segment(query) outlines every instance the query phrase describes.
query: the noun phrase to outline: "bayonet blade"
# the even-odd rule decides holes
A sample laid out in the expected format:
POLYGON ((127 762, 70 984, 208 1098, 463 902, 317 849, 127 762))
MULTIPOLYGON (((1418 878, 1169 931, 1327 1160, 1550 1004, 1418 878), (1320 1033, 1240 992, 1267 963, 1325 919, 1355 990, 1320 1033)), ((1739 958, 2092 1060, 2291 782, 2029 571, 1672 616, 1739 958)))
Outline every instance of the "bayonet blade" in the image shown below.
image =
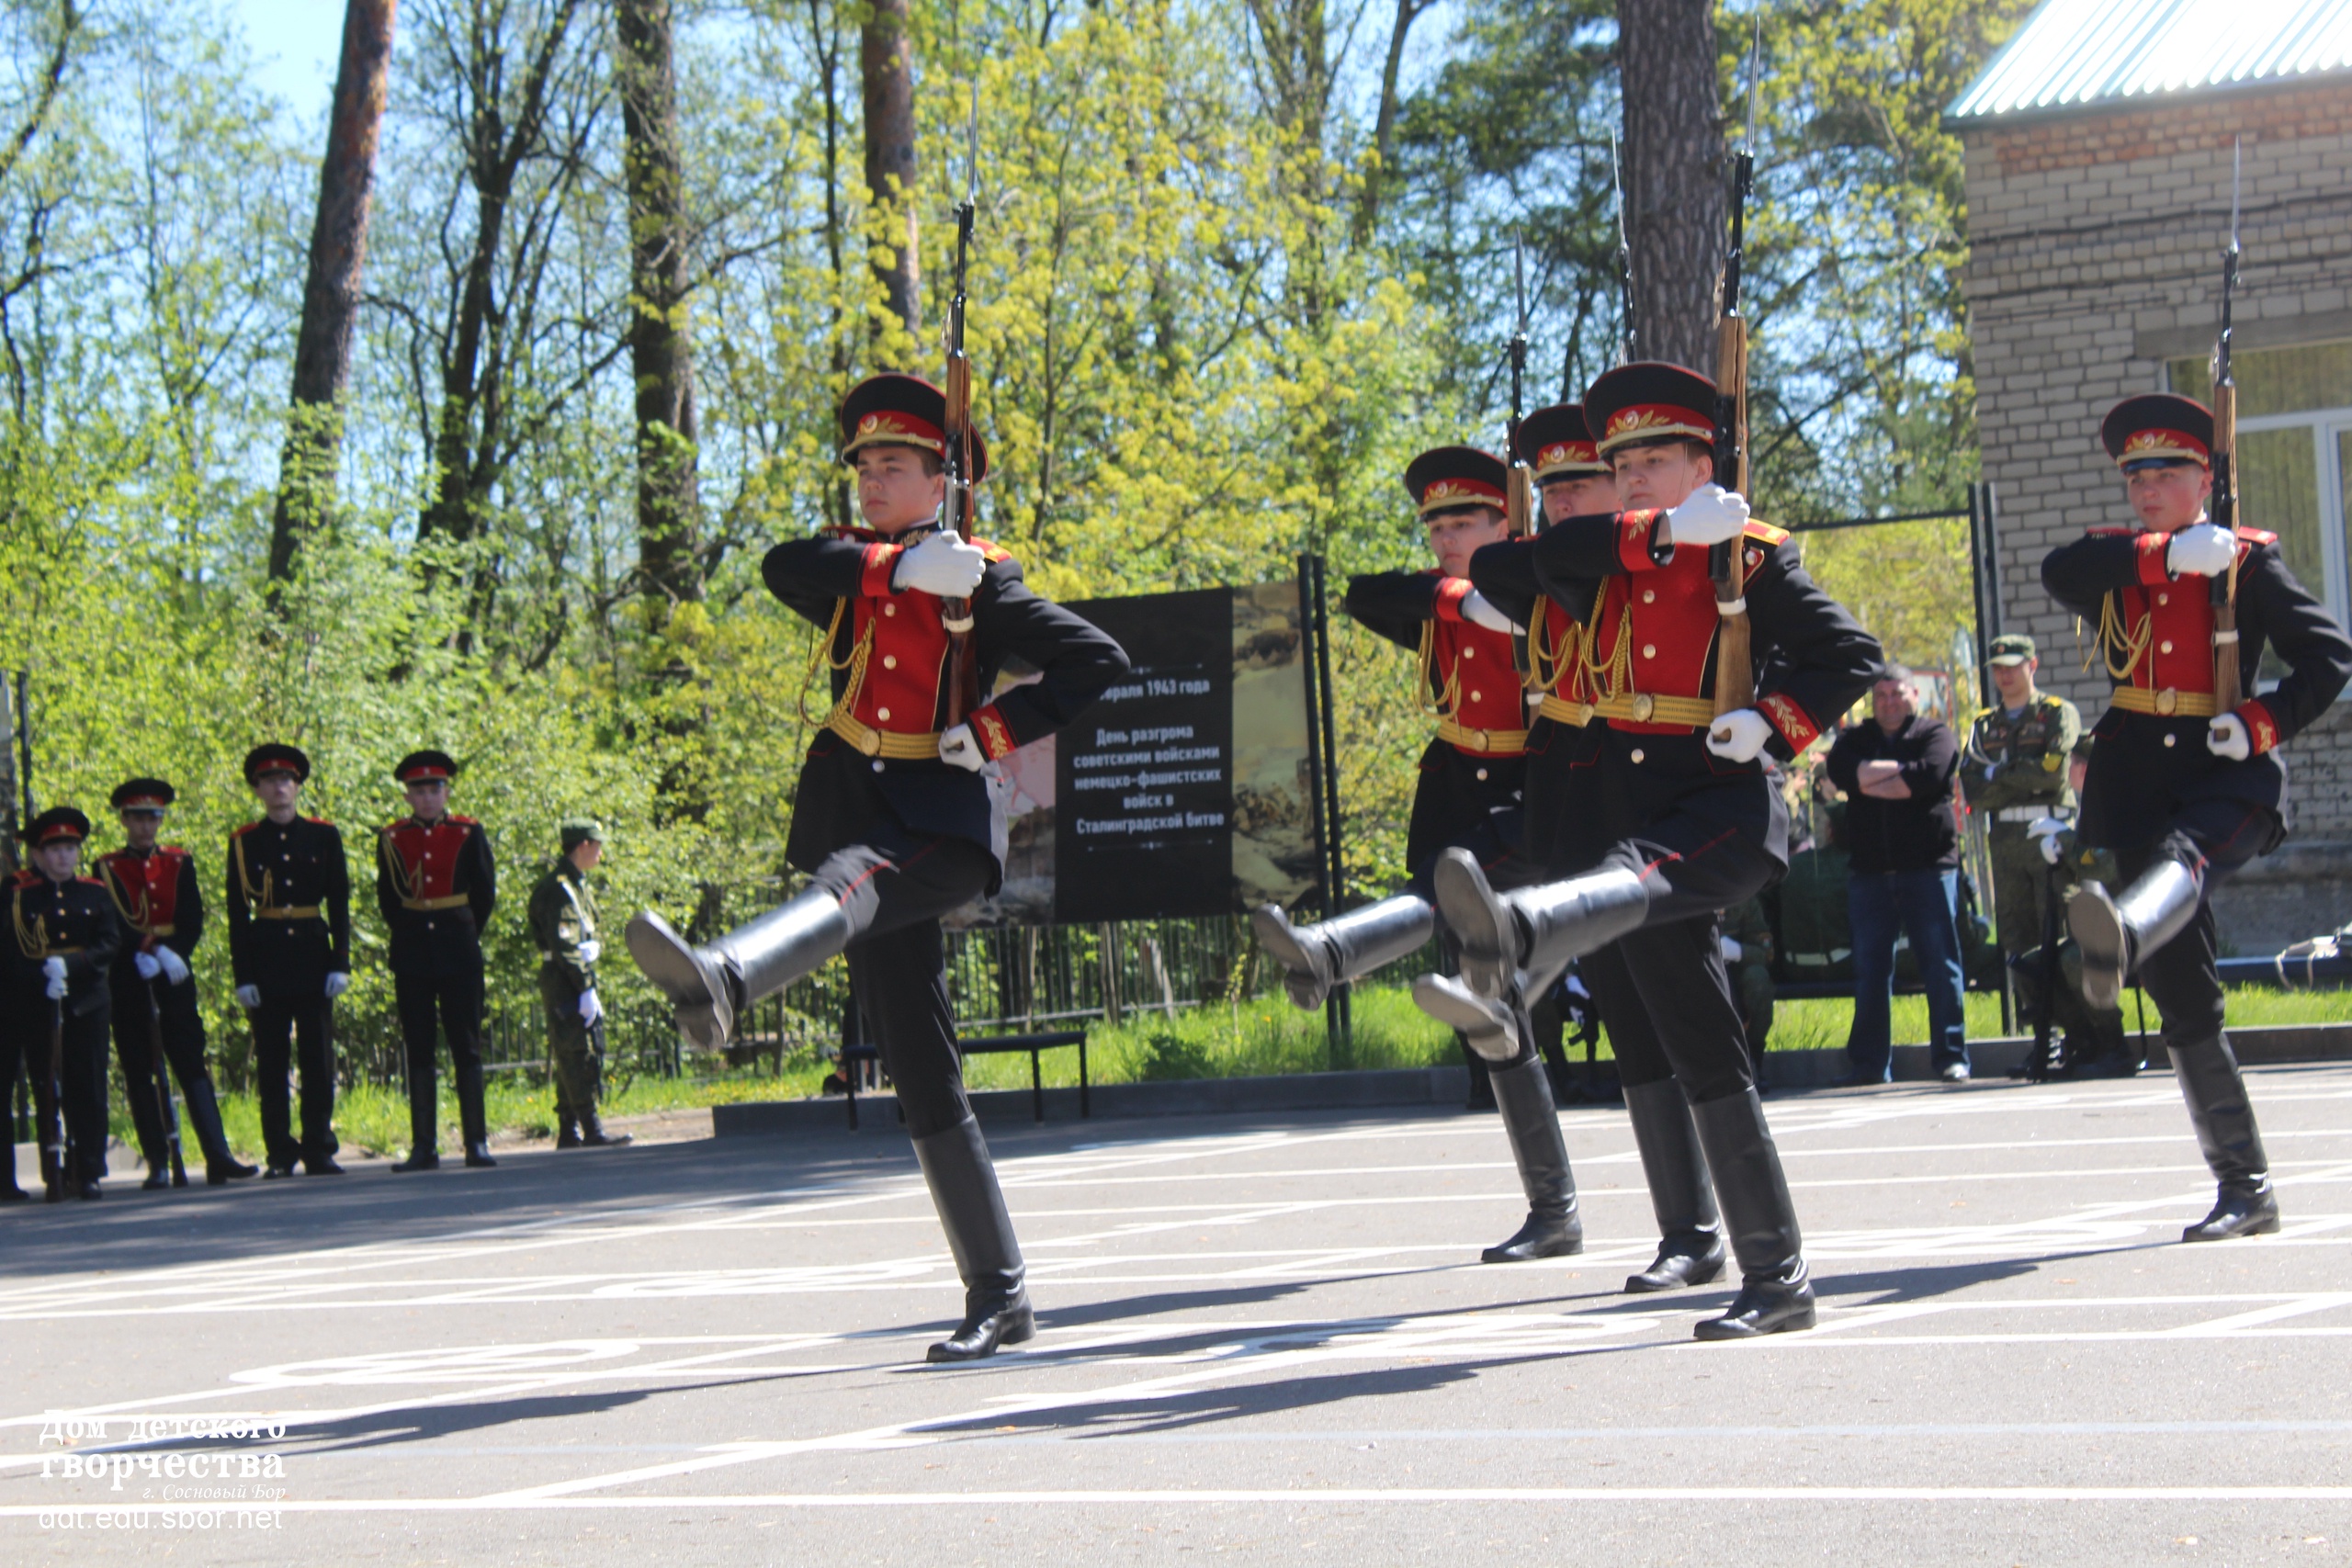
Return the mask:
POLYGON ((1752 14, 1753 27, 1748 77, 1749 86, 1746 138, 1746 151, 1752 156, 1756 145, 1760 79, 1760 48, 1761 0, 1752 14))
POLYGON ((967 123, 967 203, 977 206, 978 174, 978 96, 979 83, 977 71, 971 84, 969 109, 967 123))
POLYGON ((2242 139, 2233 139, 2233 199, 2230 231, 2230 251, 2234 256, 2240 250, 2239 238, 2241 206, 2242 139))

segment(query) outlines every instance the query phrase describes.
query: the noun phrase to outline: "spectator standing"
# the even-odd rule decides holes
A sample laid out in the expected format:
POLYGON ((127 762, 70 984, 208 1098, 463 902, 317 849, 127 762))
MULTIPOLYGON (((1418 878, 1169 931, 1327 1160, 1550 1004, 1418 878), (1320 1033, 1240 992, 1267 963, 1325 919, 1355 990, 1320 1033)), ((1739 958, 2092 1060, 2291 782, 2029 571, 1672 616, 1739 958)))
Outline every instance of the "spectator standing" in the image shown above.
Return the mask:
POLYGON ((1851 857, 1849 899, 1857 997, 1848 1047, 1854 1082, 1885 1082, 1892 1077, 1891 1002, 1894 944, 1898 930, 1908 935, 1928 999, 1932 1064, 1946 1082, 1965 1082, 1969 1077, 1957 924, 1958 840, 1952 798, 1959 746, 1949 726, 1918 714, 1909 671, 1892 665, 1871 685, 1873 721, 1847 728, 1833 746, 1827 761, 1830 777, 1849 797, 1842 835, 1851 857))
POLYGON ((602 827, 584 818, 561 823, 561 852, 534 888, 529 904, 529 923, 542 959, 538 983, 548 1030, 550 1057, 557 1100, 557 1148, 626 1145, 632 1140, 629 1134, 606 1134, 597 1115, 603 1061, 604 1011, 596 990, 596 964, 601 954, 594 900, 586 877, 603 857, 602 827))

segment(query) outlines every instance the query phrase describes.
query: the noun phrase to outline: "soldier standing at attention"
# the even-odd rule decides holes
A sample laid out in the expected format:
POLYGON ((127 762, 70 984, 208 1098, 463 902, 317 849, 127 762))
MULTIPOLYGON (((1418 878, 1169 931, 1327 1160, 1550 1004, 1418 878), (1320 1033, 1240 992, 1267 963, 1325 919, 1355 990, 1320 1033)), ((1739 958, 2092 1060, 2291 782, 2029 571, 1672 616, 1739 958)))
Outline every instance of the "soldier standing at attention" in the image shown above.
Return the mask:
POLYGON ((398 1173, 438 1168, 435 1032, 447 1038, 459 1104, 466 1166, 494 1167, 488 1146, 481 1041, 485 984, 481 933, 495 906, 495 866, 492 845, 478 820, 448 812, 448 795, 459 765, 445 752, 424 749, 402 759, 394 769, 413 815, 379 830, 377 901, 390 936, 390 959, 405 1051, 412 1126, 412 1155, 391 1168, 398 1173))
POLYGON ((48 1201, 59 1201, 69 1192, 85 1201, 97 1201, 107 1168, 107 1037, 110 1007, 109 971, 122 946, 122 933, 112 903, 97 880, 79 875, 83 846, 91 828, 85 814, 62 805, 40 813, 28 824, 23 840, 30 848, 31 869, 18 874, 10 890, 8 987, 37 1025, 22 1032, 33 1048, 32 1072, 47 1075, 53 1045, 60 1043, 62 1112, 67 1142, 64 1160, 49 1181, 48 1201))
MULTIPOLYGON (((627 927, 631 956, 673 1002, 682 1033, 705 1050, 723 1045, 743 1010, 845 952, 854 993, 881 1052, 965 1289, 965 1316, 956 1332, 927 1351, 932 1362, 972 1360, 1035 1336, 1024 1261, 960 1075, 939 918, 1000 886, 1006 821, 979 771, 1024 744, 1062 728, 1129 668, 1122 649, 1085 620, 1032 593, 1009 552, 939 525, 945 498, 946 400, 940 388, 913 376, 884 373, 853 387, 839 410, 840 458, 854 469, 863 525, 775 545, 762 565, 770 593, 822 631, 808 669, 829 668, 834 705, 809 748, 798 784, 786 856, 812 881, 788 902, 704 947, 690 944, 656 913, 639 912, 627 927), (1008 659, 1017 657, 1042 675, 983 701, 956 721, 950 615, 965 608, 978 694, 985 697, 1008 659)), ((972 483, 987 474, 986 447, 969 439, 972 483)))
POLYGON ((127 929, 128 953, 115 964, 111 979, 116 1051, 132 1118, 149 1169, 148 1189, 168 1186, 168 1128, 163 1123, 162 1076, 167 1069, 178 1078, 187 1114, 206 1160, 208 1185, 257 1175, 257 1168, 236 1160, 226 1138, 206 1056, 206 1037, 189 963, 203 932, 205 911, 193 856, 186 848, 158 844, 166 811, 176 798, 173 785, 158 778, 127 780, 110 796, 125 832, 127 847, 99 858, 98 872, 127 929))
POLYGON ((1959 771, 1963 795, 1973 811, 1987 814, 1987 844, 1993 870, 1992 903, 1997 941, 2005 960, 2012 961, 2041 942, 2047 913, 2048 863, 2040 841, 2064 830, 2074 816, 2076 802, 2068 764, 2081 736, 2081 717, 2074 704, 2036 688, 2037 653, 2030 637, 2010 634, 1993 638, 1988 664, 1997 701, 1976 715, 1959 771))
POLYGON ((601 954, 594 897, 586 878, 601 859, 604 847, 600 825, 585 818, 566 820, 560 828, 561 852, 533 889, 528 907, 529 925, 542 959, 538 985, 547 1020, 555 1087, 558 1149, 627 1145, 631 1134, 607 1134, 601 1126, 596 1107, 601 1085, 603 1010, 597 992, 595 966, 601 954))
POLYGON ((343 840, 333 824, 298 814, 299 795, 311 770, 305 753, 289 745, 269 743, 254 748, 244 760, 243 774, 265 810, 263 818, 234 830, 229 840, 226 902, 235 998, 246 1013, 254 1034, 256 1089, 264 1135, 265 1179, 291 1177, 298 1160, 311 1175, 341 1175, 334 1130, 334 1062, 329 1026, 333 1001, 347 988, 350 964, 349 880, 343 840), (296 1141, 290 1124, 289 1073, 300 1059, 301 1139, 296 1141))
POLYGON ((2081 951, 2083 993, 2093 1008, 2112 1009, 2133 974, 2162 1012, 2163 1035, 2206 1160, 2220 1185, 2214 1209, 2183 1235, 2197 1242, 2277 1232, 2280 1220, 2255 1116, 2227 1038, 2210 893, 2220 881, 2285 838, 2286 776, 2278 750, 2326 710, 2352 673, 2352 642, 2288 570, 2273 534, 2211 523, 2212 414, 2204 405, 2173 394, 2127 398, 2102 422, 2102 443, 2121 468, 2137 527, 2100 527, 2052 551, 2042 563, 2043 585, 2063 605, 2096 626, 2113 690, 2085 780, 2080 828, 2086 844, 2115 851, 2122 891, 2086 883, 2068 905, 2068 926, 2081 951), (2216 637, 2236 637, 2239 688, 2216 701, 2216 637), (2253 695, 2266 644, 2288 669, 2272 691, 2253 695), (2235 632, 2217 631, 2216 588, 2234 600, 2235 632))

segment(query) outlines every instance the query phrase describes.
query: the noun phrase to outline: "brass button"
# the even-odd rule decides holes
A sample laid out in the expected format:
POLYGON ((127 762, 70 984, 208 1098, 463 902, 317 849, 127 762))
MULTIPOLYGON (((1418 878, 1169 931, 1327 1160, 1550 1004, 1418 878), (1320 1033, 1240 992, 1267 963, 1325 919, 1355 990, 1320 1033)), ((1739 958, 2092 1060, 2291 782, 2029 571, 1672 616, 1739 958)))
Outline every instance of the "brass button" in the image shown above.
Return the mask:
POLYGON ((2161 605, 2168 604, 2169 597, 2168 592, 2160 592, 2156 597, 2156 603, 2161 605))
POLYGON ((1464 648, 1462 651, 1460 657, 1465 660, 1475 659, 1476 651, 1475 648, 1464 648))
POLYGON ((2158 692, 2154 700, 2154 711, 2161 716, 2170 716, 2177 710, 2179 694, 2176 688, 2167 687, 2158 692))
POLYGON ((1475 703, 1482 700, 1483 693, 1474 690, 1469 694, 1471 701, 1475 703))
POLYGON ((1643 592, 1642 599, 1643 603, 1647 604, 1654 603, 1656 599, 1656 592, 1652 589, 1645 589, 1643 592))
POLYGON ((2174 644, 2170 639, 2160 642, 2159 652, 2165 654, 2169 654, 2174 651, 2174 644))
POLYGON ((2162 739, 2162 744, 2166 748, 2173 748, 2177 742, 2177 736, 2167 732, 2162 739))
POLYGON ((886 707, 876 709, 876 716, 879 720, 887 722, 891 716, 890 710, 886 707))
POLYGON ((886 604, 883 607, 883 613, 886 617, 895 616, 897 607, 892 604, 886 604))
POLYGON ((1655 658, 1657 650, 1655 645, 1645 644, 1641 650, 1642 656, 1645 659, 1655 658))
MULTIPOLYGON (((1650 694, 1637 694, 1634 699, 1632 711, 1634 721, 1645 723, 1650 721, 1655 711, 1655 696, 1650 694)), ((1640 761, 1637 753, 1635 760, 1640 761)))
POLYGON ((880 760, 876 760, 871 763, 873 771, 878 773, 884 771, 884 764, 880 760))
POLYGON ((1645 753, 1642 749, 1636 748, 1630 752, 1630 761, 1636 764, 1642 763, 1645 760, 1645 753))
POLYGON ((1483 767, 1476 770, 1476 779, 1483 782, 1488 779, 1488 770, 1483 767))
POLYGON ((896 669, 898 662, 894 655, 885 655, 883 661, 883 665, 886 670, 896 669))

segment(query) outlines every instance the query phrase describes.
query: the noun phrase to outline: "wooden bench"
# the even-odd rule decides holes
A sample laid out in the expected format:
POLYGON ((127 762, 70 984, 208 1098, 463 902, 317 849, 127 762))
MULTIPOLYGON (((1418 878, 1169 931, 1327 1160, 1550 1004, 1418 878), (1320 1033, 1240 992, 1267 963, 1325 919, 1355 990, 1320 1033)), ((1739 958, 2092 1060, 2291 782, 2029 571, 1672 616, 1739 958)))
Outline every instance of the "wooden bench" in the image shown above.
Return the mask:
MULTIPOLYGON (((1032 1061, 1033 1113, 1037 1123, 1045 1121, 1040 1055, 1044 1050, 1075 1046, 1078 1050, 1080 1113, 1082 1119, 1091 1116, 1085 1031, 1076 1030, 958 1039, 958 1051, 964 1055, 1027 1052, 1032 1061)), ((856 1074, 850 1069, 853 1062, 879 1061, 878 1045, 854 1044, 841 1047, 840 1057, 847 1099, 848 1124, 854 1131, 859 1125, 856 1100, 856 1074)))

